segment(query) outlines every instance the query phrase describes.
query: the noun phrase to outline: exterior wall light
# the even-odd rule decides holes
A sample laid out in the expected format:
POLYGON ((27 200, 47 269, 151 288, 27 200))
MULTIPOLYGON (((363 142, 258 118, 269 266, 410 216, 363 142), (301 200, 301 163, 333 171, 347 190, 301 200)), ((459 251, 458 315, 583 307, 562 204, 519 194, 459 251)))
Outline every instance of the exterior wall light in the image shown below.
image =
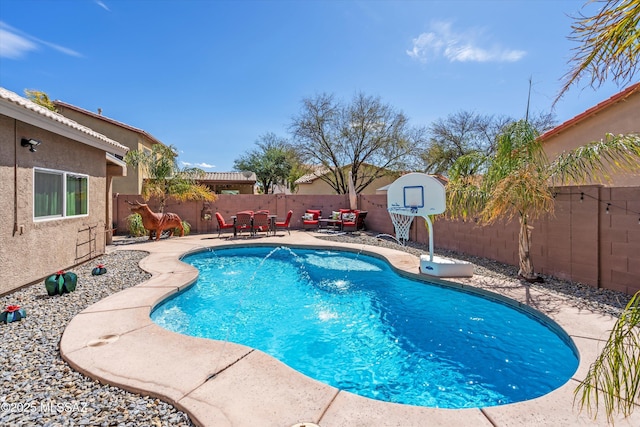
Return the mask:
POLYGON ((21 146, 24 147, 29 147, 29 151, 32 152, 36 152, 36 147, 41 144, 41 141, 39 141, 34 139, 30 139, 22 138, 21 141, 21 146))

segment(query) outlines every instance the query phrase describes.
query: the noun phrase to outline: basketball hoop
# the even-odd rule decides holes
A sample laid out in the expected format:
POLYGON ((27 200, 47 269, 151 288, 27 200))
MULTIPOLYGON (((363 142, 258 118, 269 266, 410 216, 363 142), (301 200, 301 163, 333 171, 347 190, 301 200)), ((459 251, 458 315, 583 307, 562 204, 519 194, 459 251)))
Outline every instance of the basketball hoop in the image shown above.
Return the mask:
POLYGON ((408 173, 395 180, 387 189, 387 206, 395 231, 396 236, 390 236, 403 246, 409 238, 409 233, 413 218, 417 216, 425 219, 429 228, 429 241, 430 253, 433 253, 433 238, 432 227, 429 216, 445 212, 446 204, 445 189, 443 184, 431 176, 421 173, 408 173))
POLYGON ((409 239, 409 232, 414 217, 415 209, 413 208, 401 208, 396 207, 388 209, 395 231, 395 236, 384 234, 375 237, 388 236, 396 240, 400 245, 404 246, 409 239))
POLYGON ((412 209, 395 209, 389 211, 395 231, 396 239, 400 244, 404 246, 407 240, 409 240, 409 233, 410 229, 414 216, 410 214, 414 212, 412 209))

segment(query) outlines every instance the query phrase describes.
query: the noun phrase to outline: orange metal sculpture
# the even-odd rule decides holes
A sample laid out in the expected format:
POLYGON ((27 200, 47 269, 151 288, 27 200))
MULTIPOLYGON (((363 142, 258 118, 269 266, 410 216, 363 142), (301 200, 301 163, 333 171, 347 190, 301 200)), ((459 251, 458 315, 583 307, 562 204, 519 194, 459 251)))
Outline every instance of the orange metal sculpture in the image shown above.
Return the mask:
POLYGON ((142 204, 136 201, 135 204, 128 202, 131 206, 130 210, 141 215, 144 228, 150 231, 149 241, 153 239, 153 232, 155 232, 155 240, 158 241, 161 235, 164 230, 169 230, 169 236, 172 236, 176 227, 180 230, 180 237, 184 236, 184 229, 180 217, 174 213, 155 213, 151 211, 147 204, 142 204))

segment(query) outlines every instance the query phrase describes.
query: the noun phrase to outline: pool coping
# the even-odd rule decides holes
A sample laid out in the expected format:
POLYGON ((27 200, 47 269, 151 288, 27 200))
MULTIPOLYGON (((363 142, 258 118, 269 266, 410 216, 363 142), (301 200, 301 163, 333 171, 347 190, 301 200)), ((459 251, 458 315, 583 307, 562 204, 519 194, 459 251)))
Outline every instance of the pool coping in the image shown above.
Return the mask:
MULTIPOLYGON (((567 383, 550 393, 528 401, 486 408, 450 409, 428 408, 377 401, 340 390, 305 376, 266 354, 242 345, 181 335, 164 329, 152 322, 149 316, 152 309, 165 298, 187 287, 197 279, 197 270, 179 260, 184 254, 213 247, 260 244, 342 248, 386 258, 393 267, 404 275, 426 277, 419 274, 419 257, 400 251, 374 246, 332 242, 315 238, 314 232, 292 231, 290 236, 286 234, 258 238, 219 239, 214 235, 195 235, 133 245, 110 246, 109 250, 144 250, 150 254, 140 261, 140 267, 153 276, 147 281, 112 295, 88 307, 72 319, 65 330, 60 343, 61 355, 73 368, 94 379, 131 391, 160 398, 186 412, 195 424, 203 426, 291 426, 302 423, 314 423, 323 427, 340 426, 421 426, 425 425, 446 426, 608 425, 603 408, 599 408, 598 418, 594 420, 574 406, 574 390, 603 346, 615 321, 613 317, 572 307, 552 293, 475 276, 469 279, 429 280, 464 288, 483 289, 514 300, 525 307, 533 307, 559 325, 572 339, 580 355, 579 368, 567 383)), ((640 425, 640 412, 636 411, 629 418, 615 417, 616 425, 640 425)))

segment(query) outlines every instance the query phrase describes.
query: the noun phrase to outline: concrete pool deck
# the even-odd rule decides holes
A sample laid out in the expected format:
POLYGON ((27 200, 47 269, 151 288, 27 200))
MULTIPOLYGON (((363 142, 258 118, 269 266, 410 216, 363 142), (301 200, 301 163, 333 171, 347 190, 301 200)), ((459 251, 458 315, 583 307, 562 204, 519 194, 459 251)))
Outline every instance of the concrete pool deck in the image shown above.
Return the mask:
MULTIPOLYGON (((490 290, 537 309, 559 324, 572 338, 581 355, 578 370, 566 384, 551 393, 529 401, 493 407, 454 410, 411 406, 377 401, 339 390, 303 375, 264 353, 242 345, 181 335, 164 329, 152 322, 149 315, 154 306, 169 296, 187 287, 197 279, 197 269, 178 260, 183 254, 211 247, 260 244, 307 245, 329 248, 345 248, 384 256, 397 269, 418 277, 419 258, 408 253, 375 246, 348 244, 316 239, 314 233, 293 231, 290 236, 285 234, 258 238, 219 239, 216 235, 197 235, 132 245, 110 246, 108 250, 137 250, 150 252, 140 263, 140 267, 153 275, 148 281, 110 296, 87 308, 70 321, 60 342, 61 356, 75 369, 102 382, 145 395, 161 398, 187 413, 195 424, 205 426, 289 426, 314 423, 323 427, 350 426, 540 426, 608 425, 603 407, 599 408, 597 421, 573 407, 574 390, 603 346, 615 321, 612 317, 572 307, 556 294, 532 289, 526 286, 476 276, 454 281, 462 286, 472 286, 490 290)), ((640 425, 640 411, 636 410, 630 418, 615 418, 615 424, 621 426, 640 425)))

